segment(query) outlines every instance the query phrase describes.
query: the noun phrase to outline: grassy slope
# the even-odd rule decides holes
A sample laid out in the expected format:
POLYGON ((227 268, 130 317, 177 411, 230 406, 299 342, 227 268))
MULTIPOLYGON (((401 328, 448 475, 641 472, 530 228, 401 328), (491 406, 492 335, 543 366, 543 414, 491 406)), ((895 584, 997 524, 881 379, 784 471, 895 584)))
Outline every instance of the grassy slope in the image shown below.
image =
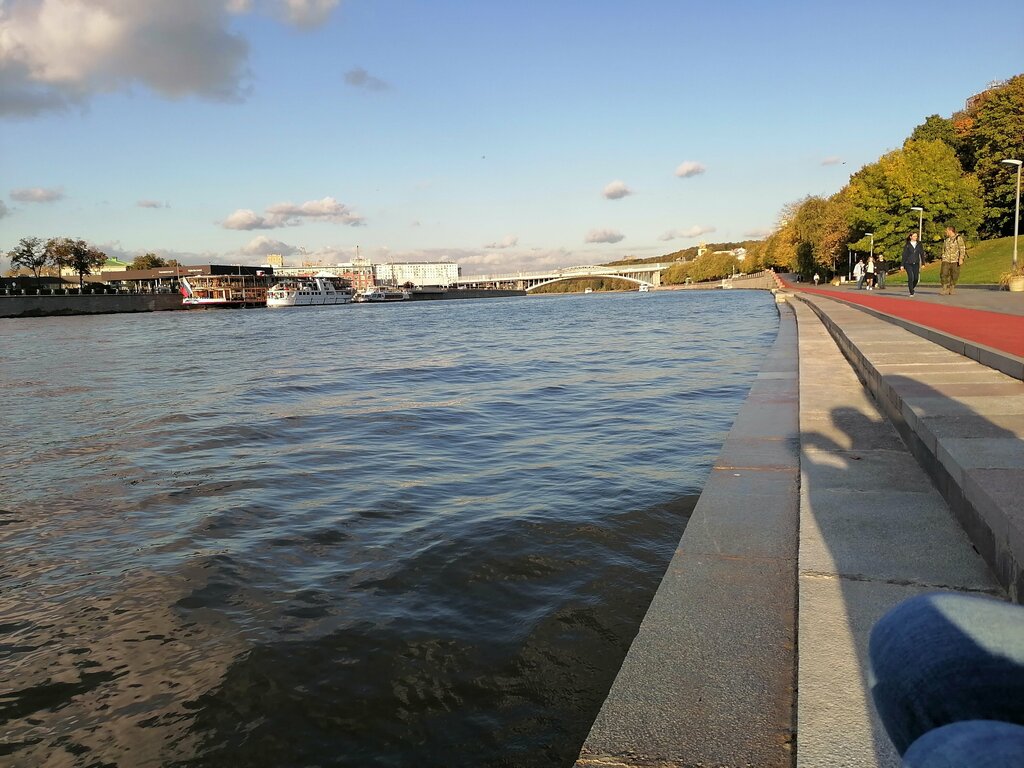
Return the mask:
MULTIPOLYGON (((1010 269, 1012 261, 1013 236, 969 244, 969 257, 961 269, 959 284, 995 284, 999 282, 999 277, 1010 269)), ((937 260, 923 266, 921 273, 921 282, 927 284, 939 284, 940 264, 937 260)), ((897 273, 889 276, 886 281, 896 283, 905 283, 905 274, 897 273)), ((935 257, 941 256, 941 243, 933 244, 929 251, 935 257)), ((1024 236, 1018 247, 1018 260, 1024 263, 1024 236)))

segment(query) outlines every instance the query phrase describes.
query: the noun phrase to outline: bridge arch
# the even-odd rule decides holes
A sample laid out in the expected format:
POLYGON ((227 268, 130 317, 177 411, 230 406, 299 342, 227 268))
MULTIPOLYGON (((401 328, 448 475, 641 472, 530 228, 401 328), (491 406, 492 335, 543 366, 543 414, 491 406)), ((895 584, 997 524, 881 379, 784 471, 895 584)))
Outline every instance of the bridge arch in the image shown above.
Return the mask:
POLYGON ((538 283, 526 288, 527 294, 538 288, 560 282, 588 279, 600 279, 604 278, 620 280, 633 283, 639 286, 653 286, 653 283, 635 278, 612 273, 598 274, 588 274, 584 273, 575 275, 564 275, 538 283))

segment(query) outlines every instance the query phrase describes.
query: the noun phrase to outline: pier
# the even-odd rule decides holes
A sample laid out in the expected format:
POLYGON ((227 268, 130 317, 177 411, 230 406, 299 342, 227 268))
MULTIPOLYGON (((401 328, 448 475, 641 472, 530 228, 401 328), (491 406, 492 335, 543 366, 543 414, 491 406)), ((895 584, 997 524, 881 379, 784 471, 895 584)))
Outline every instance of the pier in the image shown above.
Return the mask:
POLYGON ((867 679, 867 637, 873 625, 890 607, 915 594, 938 590, 990 595, 1020 601, 1024 590, 1024 516, 1019 503, 1024 484, 1024 359, 1012 344, 1024 337, 1024 310, 1017 295, 962 288, 954 298, 919 292, 913 300, 897 288, 869 295, 845 288, 805 288, 775 278, 780 318, 779 333, 723 447, 669 567, 576 762, 578 768, 670 766, 829 766, 898 766, 900 762, 873 710, 867 679))

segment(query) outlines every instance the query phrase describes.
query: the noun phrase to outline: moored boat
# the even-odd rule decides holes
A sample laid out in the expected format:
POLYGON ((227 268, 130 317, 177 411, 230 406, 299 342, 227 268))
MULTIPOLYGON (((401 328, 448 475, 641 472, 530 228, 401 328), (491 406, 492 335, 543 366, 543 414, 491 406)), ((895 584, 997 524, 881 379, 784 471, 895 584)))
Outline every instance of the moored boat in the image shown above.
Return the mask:
POLYGON ((354 300, 358 302, 384 302, 403 301, 411 298, 411 293, 407 290, 384 286, 375 286, 362 290, 355 295, 354 300))
POLYGON ((312 306, 346 304, 352 301, 352 295, 343 279, 319 275, 314 277, 289 279, 278 282, 269 288, 267 295, 267 307, 312 306))
POLYGON ((267 278, 263 276, 241 275, 188 275, 179 278, 180 290, 183 296, 183 304, 189 307, 252 307, 267 306, 267 278))

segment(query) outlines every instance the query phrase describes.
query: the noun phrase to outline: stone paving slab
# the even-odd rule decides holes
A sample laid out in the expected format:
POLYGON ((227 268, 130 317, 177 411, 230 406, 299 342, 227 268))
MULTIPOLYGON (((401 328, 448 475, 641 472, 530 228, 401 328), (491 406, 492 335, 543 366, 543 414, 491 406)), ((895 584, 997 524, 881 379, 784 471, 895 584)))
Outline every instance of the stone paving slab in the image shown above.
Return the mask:
POLYGON ((837 766, 897 766, 901 763, 875 714, 868 686, 867 639, 873 624, 890 608, 909 596, 936 589, 997 593, 998 587, 941 496, 889 421, 885 417, 816 315, 806 306, 796 303, 801 361, 800 396, 801 457, 799 585, 797 760, 798 768, 833 768, 837 766))
POLYGON ((997 373, 977 362, 972 363, 975 383, 931 383, 923 373, 894 373, 876 366, 875 354, 861 344, 861 337, 878 338, 879 333, 887 333, 904 347, 904 363, 943 362, 934 344, 864 310, 818 296, 804 296, 803 301, 815 310, 829 331, 943 496, 958 520, 1014 601, 1024 599, 1024 503, 1024 476, 1020 430, 1016 427, 1002 431, 999 424, 1016 425, 1024 415, 1024 383, 1009 374, 999 381, 997 373), (974 435, 961 431, 955 436, 942 426, 946 422, 963 425, 971 422, 978 428, 974 435))

